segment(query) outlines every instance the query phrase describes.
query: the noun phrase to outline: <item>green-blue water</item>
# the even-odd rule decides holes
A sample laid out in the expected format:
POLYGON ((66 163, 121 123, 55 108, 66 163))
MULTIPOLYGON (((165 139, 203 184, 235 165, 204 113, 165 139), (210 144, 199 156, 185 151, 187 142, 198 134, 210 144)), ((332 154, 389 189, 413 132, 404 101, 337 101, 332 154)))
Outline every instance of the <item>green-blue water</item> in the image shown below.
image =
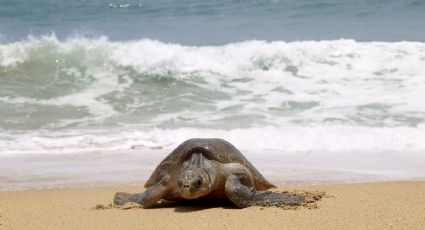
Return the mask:
POLYGON ((37 35, 55 32, 62 39, 76 34, 90 36, 106 35, 113 40, 131 40, 145 38, 155 39, 165 42, 172 42, 189 45, 201 45, 222 44, 255 39, 260 40, 331 40, 343 38, 361 41, 425 41, 425 27, 424 22, 425 2, 421 0, 262 0, 216 0, 212 1, 190 0, 71 0, 67 1, 51 0, 0 0, 0 32, 7 41, 19 40, 26 37, 30 34, 37 35))
POLYGON ((186 138, 197 136, 220 136, 251 149, 268 149, 306 151, 325 151, 416 150, 425 148, 425 109, 423 100, 425 89, 425 13, 425 1, 404 0, 380 1, 288 0, 204 1, 186 0, 126 1, 100 0, 58 1, 54 0, 12 1, 0 0, 0 7, 0 138, 0 153, 50 152, 125 149, 138 144, 153 147, 174 146, 186 138))

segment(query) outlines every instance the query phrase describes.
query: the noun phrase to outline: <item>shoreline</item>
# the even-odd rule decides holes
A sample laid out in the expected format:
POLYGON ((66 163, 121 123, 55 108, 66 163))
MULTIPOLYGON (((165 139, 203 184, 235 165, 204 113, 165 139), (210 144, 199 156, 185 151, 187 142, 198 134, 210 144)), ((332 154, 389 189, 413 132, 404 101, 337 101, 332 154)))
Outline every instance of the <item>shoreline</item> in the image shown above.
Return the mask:
MULTIPOLYGON (((143 148, 145 149, 59 154, 0 155, 0 161, 2 165, 0 169, 0 191, 31 189, 105 186, 118 185, 122 186, 131 185, 143 185, 158 164, 171 151, 166 149, 153 149, 143 148)), ((346 153, 342 152, 279 152, 273 151, 265 152, 243 151, 248 160, 271 182, 278 185, 292 185, 337 184, 415 180, 425 179, 425 156, 422 151, 414 152, 350 152, 346 153)))
POLYGON ((0 229, 132 229, 136 228, 151 229, 292 229, 419 229, 425 225, 425 180, 407 181, 372 183, 363 183, 297 186, 280 186, 274 191, 291 191, 296 190, 325 192, 327 196, 317 203, 317 208, 310 209, 302 207, 294 210, 284 210, 280 208, 273 208, 252 207, 244 209, 238 209, 227 204, 183 204, 147 209, 134 208, 127 210, 121 210, 116 208, 100 210, 95 210, 96 205, 100 204, 105 206, 111 203, 114 193, 118 191, 133 192, 139 192, 143 190, 142 186, 89 187, 44 189, 0 192, 0 229))

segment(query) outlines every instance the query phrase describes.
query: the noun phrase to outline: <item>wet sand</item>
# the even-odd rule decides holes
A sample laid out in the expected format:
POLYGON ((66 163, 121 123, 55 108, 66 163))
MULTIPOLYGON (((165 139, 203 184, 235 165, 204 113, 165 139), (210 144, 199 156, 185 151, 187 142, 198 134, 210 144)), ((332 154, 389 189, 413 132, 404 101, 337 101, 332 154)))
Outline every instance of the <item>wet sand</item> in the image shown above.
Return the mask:
POLYGON ((311 208, 301 207, 294 210, 286 210, 279 208, 270 208, 254 207, 243 209, 238 209, 228 203, 200 203, 163 205, 153 209, 134 208, 125 210, 115 208, 99 209, 94 208, 99 204, 107 206, 116 191, 138 192, 144 189, 139 186, 73 188, 17 191, 0 192, 0 229, 153 229, 422 229, 425 225, 425 181, 369 183, 291 187, 293 186, 278 187, 278 191, 301 189, 307 191, 321 191, 326 192, 327 196, 317 203, 317 208, 311 208))

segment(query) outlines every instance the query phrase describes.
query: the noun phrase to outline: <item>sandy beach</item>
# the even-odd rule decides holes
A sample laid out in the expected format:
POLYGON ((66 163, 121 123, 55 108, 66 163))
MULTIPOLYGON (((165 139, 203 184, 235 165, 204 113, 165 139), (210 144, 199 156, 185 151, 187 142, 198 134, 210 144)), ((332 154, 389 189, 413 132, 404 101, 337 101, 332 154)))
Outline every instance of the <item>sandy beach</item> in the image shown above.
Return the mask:
POLYGON ((96 205, 108 206, 115 192, 119 191, 136 192, 143 190, 142 186, 116 187, 68 188, 39 190, 9 191, 0 193, 0 229, 140 229, 422 229, 425 224, 425 181, 395 182, 325 185, 295 187, 289 186, 279 187, 276 191, 292 191, 297 188, 306 191, 321 191, 326 192, 327 196, 317 203, 317 208, 311 208, 301 207, 294 210, 284 210, 280 208, 270 208, 254 207, 243 209, 237 209, 230 205, 221 203, 217 204, 211 203, 173 204, 163 205, 153 209, 134 208, 124 210, 115 208, 95 209, 96 205))

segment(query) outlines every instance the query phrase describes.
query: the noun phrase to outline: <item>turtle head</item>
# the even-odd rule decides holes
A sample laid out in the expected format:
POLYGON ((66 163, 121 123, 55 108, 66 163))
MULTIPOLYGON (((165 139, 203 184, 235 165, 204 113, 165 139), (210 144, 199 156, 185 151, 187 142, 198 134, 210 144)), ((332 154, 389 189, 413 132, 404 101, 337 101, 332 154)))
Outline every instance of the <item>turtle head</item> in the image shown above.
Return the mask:
POLYGON ((194 199, 198 198, 207 194, 211 191, 212 185, 210 177, 208 173, 205 169, 199 168, 190 168, 182 171, 178 180, 178 184, 180 189, 181 196, 186 199, 194 199))

